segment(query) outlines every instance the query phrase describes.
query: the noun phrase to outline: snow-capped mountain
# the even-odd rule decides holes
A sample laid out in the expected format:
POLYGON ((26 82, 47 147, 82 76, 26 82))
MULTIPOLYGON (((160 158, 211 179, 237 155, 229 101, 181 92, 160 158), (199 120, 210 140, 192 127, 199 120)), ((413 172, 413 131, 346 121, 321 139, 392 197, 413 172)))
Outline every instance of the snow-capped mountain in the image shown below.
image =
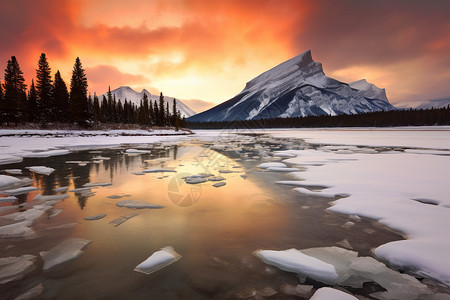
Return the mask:
MULTIPOLYGON (((120 99, 123 103, 125 100, 133 102, 133 103, 138 106, 145 93, 152 102, 157 101, 159 104, 159 95, 153 95, 144 88, 140 93, 127 86, 122 86, 118 88, 111 91, 112 95, 115 95, 117 101, 120 99)), ((187 118, 196 114, 196 112, 194 111, 177 98, 176 100, 177 106, 177 110, 180 110, 181 116, 185 116, 187 118)), ((164 94, 164 99, 165 103, 169 103, 169 108, 172 109, 173 101, 174 97, 165 96, 164 94)), ((107 93, 99 96, 99 100, 101 101, 103 96, 107 97, 107 93)))
POLYGON ((380 89, 364 80, 357 81, 349 84, 338 81, 325 75, 322 68, 322 64, 313 60, 309 50, 263 73, 247 83, 243 91, 231 99, 206 111, 189 118, 188 121, 196 122, 245 120, 281 117, 294 117, 314 115, 324 115, 353 114, 384 110, 391 110, 396 109, 389 103, 384 89, 380 89))
POLYGON ((439 99, 431 100, 418 106, 417 109, 425 109, 438 108, 442 108, 446 107, 450 105, 450 98, 441 98, 443 99, 439 99))

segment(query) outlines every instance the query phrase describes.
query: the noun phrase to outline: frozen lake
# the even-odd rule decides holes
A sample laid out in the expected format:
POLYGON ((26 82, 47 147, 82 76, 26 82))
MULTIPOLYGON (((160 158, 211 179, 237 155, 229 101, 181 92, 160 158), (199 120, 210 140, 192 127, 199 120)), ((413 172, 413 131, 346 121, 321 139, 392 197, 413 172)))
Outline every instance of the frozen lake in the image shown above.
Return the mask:
POLYGON ((0 198, 0 258, 34 255, 31 266, 20 279, 11 280, 5 274, 12 271, 0 263, 0 280, 8 281, 0 285, 0 294, 12 299, 37 285, 43 299, 248 299, 267 297, 274 299, 308 299, 316 289, 325 286, 340 285, 352 294, 389 300, 386 292, 399 292, 394 299, 450 299, 449 253, 450 195, 447 187, 450 176, 450 128, 442 127, 416 130, 316 130, 200 131, 190 136, 138 136, 56 137, 0 135, 0 198), (371 273, 380 267, 371 263, 363 277, 361 268, 352 267, 352 284, 342 278, 343 266, 333 265, 340 278, 329 281, 306 272, 310 265, 305 265, 299 270, 288 269, 298 262, 283 254, 276 259, 261 259, 258 250, 282 251, 293 248, 324 261, 312 248, 323 247, 335 254, 333 246, 353 251, 364 257, 374 257, 393 268, 381 275, 400 285, 393 288, 371 273), (52 250, 70 237, 91 241, 74 260, 48 269, 40 252, 52 250), (182 258, 148 275, 133 270, 136 266, 165 246, 171 246, 182 258), (120 205, 124 199, 144 202, 152 208, 136 209, 120 205), (298 285, 313 285, 311 293, 300 293, 298 285), (415 276, 405 283, 397 269, 415 276), (21 228, 9 231, 8 226, 24 222, 21 228), (53 200, 45 195, 65 195, 53 200), (414 294, 401 294, 402 290, 411 290, 414 294))

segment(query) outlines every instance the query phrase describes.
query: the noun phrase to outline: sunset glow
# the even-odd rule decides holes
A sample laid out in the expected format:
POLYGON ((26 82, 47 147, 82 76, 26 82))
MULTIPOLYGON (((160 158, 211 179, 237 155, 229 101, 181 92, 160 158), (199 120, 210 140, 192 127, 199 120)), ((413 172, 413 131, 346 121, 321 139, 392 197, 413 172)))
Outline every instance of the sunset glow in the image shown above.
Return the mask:
POLYGON ((326 74, 346 83, 363 78, 386 90, 391 104, 416 106, 423 101, 450 96, 450 2, 437 0, 429 1, 402 0, 394 1, 321 0, 317 1, 238 1, 166 0, 156 1, 130 0, 125 2, 105 1, 65 1, 2 1, 0 12, 0 70, 4 70, 8 59, 13 55, 17 57, 28 85, 34 77, 40 52, 46 52, 53 75, 58 68, 68 84, 75 57, 80 57, 87 74, 90 92, 100 94, 123 85, 128 85, 139 91, 144 88, 153 93, 159 92, 182 99, 200 99, 210 103, 185 101, 197 112, 229 99, 241 91, 249 80, 278 64, 311 48, 314 59, 322 63, 326 74))

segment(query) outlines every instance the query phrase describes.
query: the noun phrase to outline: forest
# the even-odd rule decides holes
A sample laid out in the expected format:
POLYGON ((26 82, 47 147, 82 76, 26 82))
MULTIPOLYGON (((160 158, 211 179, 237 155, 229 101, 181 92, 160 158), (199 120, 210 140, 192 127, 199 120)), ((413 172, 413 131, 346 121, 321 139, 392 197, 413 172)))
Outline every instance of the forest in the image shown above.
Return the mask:
POLYGON ((233 129, 258 128, 307 128, 330 127, 383 127, 406 126, 421 126, 450 125, 450 107, 436 109, 429 109, 425 110, 417 109, 382 111, 359 114, 340 115, 332 116, 328 115, 287 118, 274 118, 268 119, 246 120, 227 122, 187 122, 186 126, 191 129, 224 129, 228 128, 233 129))
POLYGON ((181 116, 176 106, 176 99, 173 100, 172 108, 165 102, 162 92, 158 101, 151 102, 145 94, 141 100, 139 107, 126 99, 116 99, 109 89, 107 94, 100 100, 94 92, 93 98, 88 92, 88 82, 86 74, 79 58, 76 58, 72 73, 69 90, 58 69, 52 80, 50 67, 46 56, 43 52, 39 59, 36 71, 36 80, 32 80, 28 90, 23 73, 15 56, 8 60, 3 82, 0 81, 0 126, 19 126, 31 123, 39 124, 40 128, 45 128, 54 123, 72 123, 84 128, 89 128, 99 124, 137 124, 145 126, 174 127, 177 131, 179 127, 185 127, 185 120, 181 116))

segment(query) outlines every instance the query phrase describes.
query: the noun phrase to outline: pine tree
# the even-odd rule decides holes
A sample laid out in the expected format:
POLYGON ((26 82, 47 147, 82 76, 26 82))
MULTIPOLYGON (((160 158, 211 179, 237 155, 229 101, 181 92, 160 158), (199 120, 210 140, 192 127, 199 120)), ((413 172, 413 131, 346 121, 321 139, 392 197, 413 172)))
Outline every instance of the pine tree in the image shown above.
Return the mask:
POLYGON ((65 83, 60 74, 59 69, 55 74, 52 96, 54 103, 54 110, 55 120, 62 122, 67 122, 68 118, 69 102, 69 95, 66 83, 65 83))
POLYGON ((159 104, 159 124, 157 125, 161 126, 164 126, 165 120, 164 97, 161 91, 160 95, 159 104))
POLYGON ((72 74, 71 83, 70 98, 70 102, 69 111, 73 121, 83 126, 87 126, 89 122, 88 104, 87 93, 87 89, 88 85, 86 75, 79 58, 77 56, 74 66, 72 74))
POLYGON ((158 105, 156 101, 156 99, 153 106, 154 111, 154 115, 155 125, 157 126, 161 125, 159 123, 160 117, 158 105))
POLYGON ((38 63, 38 68, 36 71, 36 88, 39 106, 38 107, 38 111, 41 123, 45 123, 50 121, 54 121, 56 114, 54 110, 55 107, 52 95, 52 89, 51 70, 47 61, 45 53, 41 53, 38 63))
POLYGON ((1 80, 0 83, 0 107, 3 100, 4 96, 3 98, 3 90, 1 80))
POLYGON ((149 104, 149 125, 154 125, 154 113, 152 101, 150 99, 149 104))
POLYGON ((108 118, 108 114, 107 110, 108 106, 107 100, 104 94, 102 98, 101 109, 101 114, 100 121, 103 122, 107 122, 108 118))
POLYGON ((12 56, 10 60, 8 60, 6 70, 5 68, 4 83, 3 85, 4 89, 4 98, 1 104, 0 111, 0 118, 1 122, 7 122, 5 123, 13 122, 17 124, 20 121, 24 121, 23 117, 24 115, 24 110, 26 102, 26 88, 25 81, 24 77, 17 60, 15 56, 12 56))
POLYGON ((170 122, 170 113, 169 104, 170 103, 166 102, 165 118, 165 126, 169 126, 171 125, 170 122))
POLYGON ((32 81, 29 92, 28 97, 28 109, 27 107, 28 113, 28 121, 30 122, 34 122, 38 121, 39 116, 36 113, 38 109, 37 94, 33 78, 32 81))
POLYGON ((95 92, 94 93, 94 104, 93 102, 94 110, 94 120, 95 122, 99 122, 101 119, 101 112, 98 98, 95 92))
POLYGON ((174 126, 176 131, 180 130, 179 129, 179 126, 177 110, 176 104, 176 100, 174 97, 173 101, 172 114, 172 126, 174 126))

